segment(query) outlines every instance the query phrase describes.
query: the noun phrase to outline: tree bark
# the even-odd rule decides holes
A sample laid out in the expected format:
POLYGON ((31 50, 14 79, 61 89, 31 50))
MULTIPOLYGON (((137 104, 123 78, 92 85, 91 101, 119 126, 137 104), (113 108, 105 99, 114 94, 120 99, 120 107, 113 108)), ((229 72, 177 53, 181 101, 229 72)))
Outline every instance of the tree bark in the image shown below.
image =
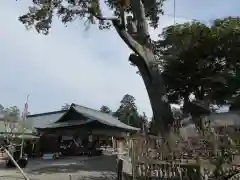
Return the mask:
MULTIPOLYGON (((148 94, 152 109, 153 112, 154 124, 158 130, 157 134, 158 133, 160 133, 165 136, 165 135, 169 130, 169 125, 172 125, 173 121, 173 115, 171 109, 170 104, 164 100, 163 101, 164 91, 164 85, 160 71, 156 68, 150 68, 150 70, 147 69, 149 69, 146 64, 144 59, 141 57, 134 54, 131 54, 128 60, 138 67, 140 73, 143 79, 148 94)), ((155 59, 148 59, 149 63, 151 61, 155 62, 155 59)))
POLYGON ((164 85, 161 73, 157 65, 157 61, 153 53, 152 46, 149 34, 147 21, 143 4, 141 0, 130 0, 131 2, 132 10, 134 18, 137 22, 137 38, 128 32, 119 22, 119 20, 113 19, 112 20, 113 25, 119 35, 122 39, 134 53, 130 55, 129 60, 131 62, 138 67, 140 73, 144 81, 145 86, 147 90, 153 112, 154 124, 158 129, 157 133, 165 136, 170 129, 170 125, 172 125, 173 121, 173 116, 170 105, 167 100, 163 100, 164 94, 164 85))

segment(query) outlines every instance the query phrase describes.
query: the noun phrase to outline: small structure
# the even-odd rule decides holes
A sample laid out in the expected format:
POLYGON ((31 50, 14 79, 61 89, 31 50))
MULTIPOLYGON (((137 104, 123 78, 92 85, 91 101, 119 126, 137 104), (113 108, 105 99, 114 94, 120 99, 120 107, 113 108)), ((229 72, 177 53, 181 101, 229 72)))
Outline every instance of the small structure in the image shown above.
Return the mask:
MULTIPOLYGON (((31 115, 27 117, 27 120, 33 122, 33 124, 38 124, 43 123, 39 126, 34 125, 38 132, 41 136, 40 141, 41 146, 40 151, 47 152, 58 152, 60 147, 63 146, 63 142, 69 142, 68 146, 71 146, 70 150, 72 155, 74 154, 73 150, 77 147, 76 151, 80 152, 79 147, 83 148, 88 149, 92 147, 98 146, 99 140, 99 136, 103 135, 104 136, 119 138, 126 137, 129 133, 138 131, 139 129, 125 124, 120 121, 116 118, 111 115, 89 108, 75 104, 72 104, 68 110, 64 111, 59 111, 46 113, 35 115, 31 115), (44 121, 50 121, 50 124, 43 124, 44 121)), ((68 147, 64 147, 63 149, 68 147)))

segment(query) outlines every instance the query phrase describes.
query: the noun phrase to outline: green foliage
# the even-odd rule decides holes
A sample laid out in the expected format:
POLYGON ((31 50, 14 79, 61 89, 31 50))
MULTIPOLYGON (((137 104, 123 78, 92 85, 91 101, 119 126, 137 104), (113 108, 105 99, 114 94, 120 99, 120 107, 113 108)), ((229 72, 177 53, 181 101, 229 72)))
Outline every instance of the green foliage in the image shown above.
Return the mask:
POLYGON ((100 109, 100 111, 104 113, 111 114, 112 113, 111 109, 107 106, 103 105, 100 109))
POLYGON ((23 121, 19 121, 17 124, 16 130, 15 131, 19 133, 27 133, 28 131, 28 133, 32 131, 33 127, 34 128, 32 123, 34 122, 26 120, 25 120, 23 121))
POLYGON ((118 119, 124 123, 135 127, 142 128, 142 126, 145 120, 146 116, 140 116, 140 114, 138 112, 135 102, 135 98, 132 96, 128 94, 125 94, 123 98, 120 103, 121 103, 120 106, 114 114, 114 116, 118 117, 118 119))
POLYGON ((213 22, 211 26, 208 26, 202 23, 196 21, 170 26, 164 29, 160 40, 156 42, 155 54, 158 55, 158 59, 161 59, 161 63, 163 71, 162 75, 165 83, 167 95, 170 102, 179 104, 183 101, 186 106, 190 101, 189 96, 194 95, 197 100, 203 100, 213 104, 221 105, 229 103, 232 98, 237 92, 239 88, 239 77, 237 72, 239 72, 239 63, 238 61, 240 50, 238 45, 240 42, 238 37, 240 33, 240 22, 239 18, 227 17, 229 18, 218 19, 213 22))
POLYGON ((119 118, 119 120, 127 124, 132 124, 135 119, 138 118, 138 114, 135 102, 135 98, 133 96, 126 94, 120 102, 120 106, 114 114, 115 116, 119 118))
POLYGON ((68 110, 69 109, 71 105, 70 105, 67 103, 65 103, 61 108, 61 110, 68 110))
POLYGON ((8 108, 3 109, 5 110, 3 111, 8 115, 6 116, 13 117, 19 118, 20 116, 20 111, 18 107, 16 106, 12 106, 8 108))
MULTIPOLYGON (((56 16, 65 24, 77 20, 84 20, 86 25, 99 23, 99 29, 105 29, 111 26, 109 22, 101 21, 103 20, 99 20, 94 16, 102 16, 102 10, 100 6, 102 0, 32 0, 32 4, 29 9, 27 13, 19 17, 19 20, 27 27, 35 27, 38 33, 48 34, 53 20, 53 17, 56 16)), ((151 26, 158 27, 159 15, 163 14, 162 8, 164 0, 142 0, 145 10, 146 17, 149 21, 151 26)), ((120 7, 124 7, 124 10, 130 14, 134 14, 134 10, 132 4, 133 0, 104 0, 105 4, 113 13, 116 17, 120 17, 120 7)))
POLYGON ((138 111, 135 102, 135 98, 132 96, 128 94, 126 94, 120 102, 120 107, 115 111, 117 112, 113 112, 108 106, 104 105, 100 108, 100 111, 108 114, 112 114, 116 117, 121 121, 126 124, 140 128, 144 131, 148 131, 148 119, 145 113, 144 112, 141 116, 138 111))

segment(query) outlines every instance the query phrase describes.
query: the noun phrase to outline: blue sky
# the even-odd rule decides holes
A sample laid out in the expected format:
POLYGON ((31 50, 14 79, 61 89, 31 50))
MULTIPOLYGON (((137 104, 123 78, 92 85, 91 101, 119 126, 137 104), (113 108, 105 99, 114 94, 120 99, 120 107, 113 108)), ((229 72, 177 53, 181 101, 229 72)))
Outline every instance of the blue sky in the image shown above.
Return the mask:
MULTIPOLYGON (((19 3, 14 0, 0 0, 0 18, 1 22, 0 35, 0 73, 1 77, 0 86, 0 103, 7 107, 15 105, 22 109, 27 95, 30 94, 29 101, 29 112, 36 113, 58 110, 65 103, 70 103, 74 102, 86 106, 99 109, 102 104, 107 105, 114 110, 119 106, 119 102, 125 93, 133 95, 139 108, 140 112, 146 112, 148 116, 151 116, 151 109, 144 85, 140 76, 136 74, 136 68, 129 65, 128 58, 130 51, 113 30, 105 31, 99 31, 94 25, 86 32, 82 22, 76 22, 70 25, 66 28, 59 21, 54 21, 50 35, 46 36, 40 35, 33 31, 27 31, 23 25, 18 21, 18 16, 27 10, 29 0, 21 0, 19 3)), ((239 15, 240 2, 236 0, 223 1, 211 0, 191 1, 193 0, 176 0, 176 7, 177 22, 182 22, 192 19, 197 19, 207 23, 212 19, 231 15, 235 16, 239 15)), ((173 18, 168 16, 162 16, 159 29, 152 33, 152 37, 155 38, 162 28, 173 23, 173 18)), ((173 14, 173 2, 170 0, 166 2, 164 7, 166 14, 173 14)))

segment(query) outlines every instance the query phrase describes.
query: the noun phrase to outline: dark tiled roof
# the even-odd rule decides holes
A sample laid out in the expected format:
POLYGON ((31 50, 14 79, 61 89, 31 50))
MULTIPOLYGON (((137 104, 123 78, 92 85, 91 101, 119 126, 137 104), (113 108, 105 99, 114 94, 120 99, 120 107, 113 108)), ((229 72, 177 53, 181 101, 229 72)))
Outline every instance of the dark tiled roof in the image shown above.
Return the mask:
POLYGON ((52 115, 55 114, 59 114, 67 112, 67 110, 58 110, 60 111, 56 111, 41 113, 29 115, 26 117, 28 118, 42 116, 52 115))
POLYGON ((132 130, 136 131, 141 129, 137 128, 136 128, 123 123, 116 118, 111 115, 101 112, 100 111, 89 108, 75 104, 71 104, 73 105, 71 107, 75 109, 78 112, 88 118, 94 120, 98 121, 103 124, 105 124, 109 126, 116 127, 127 130, 132 130))
MULTIPOLYGON (((67 127, 78 126, 86 124, 93 122, 93 120, 87 119, 89 120, 80 121, 76 120, 72 120, 61 122, 52 123, 47 125, 45 128, 51 128, 49 129, 56 128, 62 128, 67 127)), ((37 128, 40 129, 42 128, 37 128)))
POLYGON ((116 118, 109 114, 104 113, 97 110, 96 110, 82 106, 76 104, 72 104, 69 110, 51 112, 31 115, 27 117, 27 120, 29 120, 33 122, 33 127, 38 128, 54 128, 67 127, 77 125, 85 124, 93 121, 97 121, 101 123, 109 126, 116 127, 121 129, 135 131, 139 130, 139 128, 136 128, 125 124, 120 121, 116 118), (68 113, 72 109, 87 118, 83 121, 79 120, 73 120, 65 122, 57 122, 61 119, 64 118, 64 114, 68 113))
POLYGON ((67 111, 68 110, 60 110, 62 111, 46 112, 48 113, 35 114, 27 116, 27 121, 31 121, 32 122, 32 126, 35 128, 43 128, 47 127, 48 124, 54 123, 60 119, 67 111))

